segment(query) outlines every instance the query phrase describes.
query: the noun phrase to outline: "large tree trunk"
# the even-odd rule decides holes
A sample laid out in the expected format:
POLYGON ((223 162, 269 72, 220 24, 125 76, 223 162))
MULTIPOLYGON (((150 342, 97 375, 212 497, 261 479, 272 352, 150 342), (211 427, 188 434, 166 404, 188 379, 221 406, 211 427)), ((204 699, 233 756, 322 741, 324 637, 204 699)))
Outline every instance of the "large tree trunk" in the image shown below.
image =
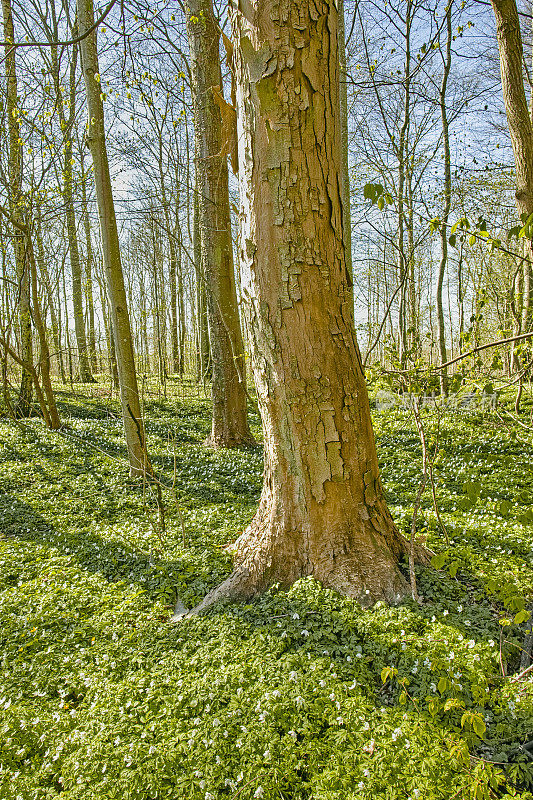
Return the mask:
MULTIPOLYGON (((20 131, 15 49, 9 44, 14 41, 14 31, 11 0, 2 0, 3 22, 3 29, 5 45, 5 57, 6 102, 5 109, 9 139, 8 159, 9 199, 9 207, 12 219, 20 223, 24 222, 21 214, 22 182, 22 159, 20 131)), ((23 364, 33 364, 33 351, 30 303, 30 277, 25 250, 25 237, 20 229, 13 225, 13 241, 17 279, 18 309, 20 332, 20 364, 22 368, 20 390, 15 412, 18 417, 26 417, 31 415, 33 375, 23 364)))
POLYGON ((212 363, 212 395, 213 405, 212 428, 208 443, 216 447, 237 447, 254 443, 247 423, 245 356, 238 310, 234 271, 228 184, 227 147, 228 132, 223 129, 221 109, 215 100, 215 92, 222 90, 222 81, 219 50, 220 44, 219 27, 214 17, 212 0, 188 0, 187 24, 191 56, 195 126, 202 262, 202 276, 206 281, 212 363))
MULTIPOLYGON (((81 40, 82 67, 86 88, 89 124, 87 134, 87 141, 93 160, 96 195, 99 214, 103 260, 109 300, 110 314, 117 357, 123 419, 131 474, 139 475, 150 469, 147 456, 143 423, 141 414, 132 338, 121 260, 119 242, 105 138, 104 113, 101 90, 96 39, 96 31, 92 31, 81 40)), ((80 36, 85 33, 94 25, 93 0, 78 0, 78 20, 80 36)))
MULTIPOLYGON (((523 77, 523 47, 516 0, 491 0, 496 20, 503 96, 515 161, 516 181, 516 200, 519 214, 530 216, 533 212, 533 125, 526 96, 523 77)), ((529 240, 520 277, 516 276, 515 285, 520 282, 520 278, 525 278, 524 286, 528 293, 526 316, 529 312, 531 259, 533 259, 533 243, 529 240)), ((514 347, 511 354, 511 368, 520 369, 520 359, 514 347)), ((513 309, 514 327, 519 331, 523 320, 519 312, 513 309)))
POLYGON ((524 86, 522 69, 523 61, 523 48, 518 14, 515 0, 491 0, 496 20, 503 95, 515 161, 517 190, 515 195, 520 214, 533 214, 533 125, 531 120, 524 86))
POLYGON ((383 497, 361 359, 351 320, 350 295, 345 259, 342 206, 337 2, 333 0, 248 0, 244 13, 234 0, 231 9, 238 91, 238 134, 242 213, 241 246, 242 273, 241 284, 260 411, 263 423, 266 461, 262 495, 256 516, 237 543, 234 574, 204 599, 198 610, 224 597, 250 596, 277 582, 285 586, 304 576, 313 576, 326 585, 368 605, 380 599, 395 602, 409 590, 397 562, 408 546, 395 527, 383 497))

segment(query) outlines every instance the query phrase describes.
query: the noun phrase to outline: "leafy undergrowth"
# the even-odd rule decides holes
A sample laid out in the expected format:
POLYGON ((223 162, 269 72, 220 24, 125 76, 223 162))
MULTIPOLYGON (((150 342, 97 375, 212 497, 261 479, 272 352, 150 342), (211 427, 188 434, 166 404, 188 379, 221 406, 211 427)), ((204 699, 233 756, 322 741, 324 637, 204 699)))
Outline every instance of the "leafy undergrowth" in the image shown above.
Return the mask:
MULTIPOLYGON (((62 412, 71 427, 64 435, 46 431, 37 419, 21 425, 0 421, 0 598, 0 797, 4 800, 147 800, 151 798, 306 800, 533 797, 533 763, 520 745, 533 738, 533 676, 511 680, 518 667, 526 613, 533 595, 532 507, 533 503, 533 448, 524 428, 511 435, 495 416, 456 412, 441 419, 437 490, 449 545, 440 531, 429 497, 421 510, 419 530, 435 553, 437 567, 418 571, 422 606, 408 600, 393 609, 379 603, 368 611, 306 579, 285 593, 275 588, 251 604, 214 609, 207 616, 169 625, 169 613, 177 595, 190 607, 227 574, 231 564, 225 550, 252 517, 261 486, 261 451, 213 453, 202 445, 209 428, 208 402, 184 395, 146 405, 150 452, 164 484, 167 531, 160 531, 155 499, 147 488, 128 478, 118 409, 101 390, 87 387, 86 396, 60 393, 62 412)), ((398 524, 407 532, 420 476, 420 446, 407 412, 398 409, 374 414, 387 497, 398 524)), ((427 416, 429 435, 436 424, 427 416)))

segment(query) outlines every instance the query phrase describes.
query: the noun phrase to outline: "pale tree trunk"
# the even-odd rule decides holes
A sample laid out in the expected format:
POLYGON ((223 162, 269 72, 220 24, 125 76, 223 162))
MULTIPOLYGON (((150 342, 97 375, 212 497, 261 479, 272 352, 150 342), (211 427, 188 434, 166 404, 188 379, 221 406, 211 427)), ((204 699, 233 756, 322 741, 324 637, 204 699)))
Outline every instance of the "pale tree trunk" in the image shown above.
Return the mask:
MULTIPOLYGON (((21 233, 24 238, 24 250, 30 274, 31 290, 31 313, 39 337, 40 351, 40 358, 39 365, 41 371, 44 393, 41 388, 37 370, 32 362, 24 362, 20 357, 15 360, 31 375, 38 400, 45 423, 51 430, 60 428, 61 424, 56 405, 51 382, 50 371, 50 355, 40 303, 38 290, 37 267, 30 230, 28 226, 10 216, 8 211, 2 205, 1 212, 10 219, 14 229, 21 233)), ((3 345, 6 351, 13 355, 15 355, 4 338, 3 345)))
MULTIPOLYGON (((439 96, 443 137, 444 163, 444 205, 442 221, 440 230, 441 252, 438 275, 436 298, 438 330, 439 354, 442 365, 447 362, 446 336, 443 303, 443 287, 448 258, 448 225, 451 208, 452 187, 449 130, 446 99, 447 85, 451 67, 452 19, 452 2, 448 6, 446 14, 447 36, 442 79, 439 96)), ((448 396, 448 380, 447 367, 440 370, 439 377, 441 395, 448 396)))
MULTIPOLYGON (((172 371, 175 375, 180 373, 178 322, 177 279, 177 272, 178 268, 177 261, 176 242, 170 219, 169 203, 167 197, 162 149, 162 140, 160 134, 159 147, 159 156, 158 163, 162 206, 163 208, 165 223, 165 230, 167 238, 169 251, 169 280, 170 300, 171 334, 172 371)), ((179 205, 179 184, 177 184, 178 198, 176 201, 179 205)))
MULTIPOLYGON (((8 152, 9 208, 11 216, 16 222, 24 223, 21 210, 22 188, 22 154, 21 147, 15 50, 9 43, 14 41, 14 31, 11 0, 2 0, 3 22, 3 29, 5 45, 5 56, 6 104, 5 109, 8 132, 8 152)), ((23 365, 33 364, 33 350, 30 305, 30 276, 26 257, 24 235, 20 229, 13 225, 13 241, 17 279, 18 309, 20 332, 20 354, 22 370, 19 397, 15 410, 16 416, 25 417, 31 415, 33 375, 23 365)))
POLYGON ((399 134, 398 157, 399 180, 398 185, 398 262, 399 280, 401 288, 398 315, 399 358, 402 365, 405 365, 408 346, 407 337, 408 293, 408 260, 406 259, 405 248, 404 220, 405 214, 405 184, 406 180, 408 139, 410 122, 410 92, 411 50, 412 0, 407 0, 405 24, 405 34, 406 46, 404 80, 404 98, 403 119, 399 134))
POLYGON ((33 319, 38 332, 40 348, 40 363, 43 387, 48 405, 48 418, 45 417, 48 427, 54 430, 61 428, 61 421, 58 412, 51 382, 50 365, 50 354, 46 334, 46 330, 41 311, 38 293, 37 268, 33 245, 31 238, 31 233, 27 230, 26 237, 26 248, 31 274, 33 319))
MULTIPOLYGON (((73 47, 69 71, 68 115, 65 114, 65 103, 60 79, 57 46, 52 46, 51 51, 52 74, 56 93, 56 103, 63 139, 62 195, 66 220, 68 244, 72 283, 72 301, 76 341, 78 352, 79 378, 82 383, 94 382, 91 370, 86 336, 83 303, 82 273, 73 196, 73 128, 75 120, 76 100, 77 45, 73 47)), ((54 32, 57 36, 57 24, 54 32)))
MULTIPOLYGON (((146 449, 143 423, 140 406, 131 330, 121 260, 119 242, 105 138, 104 113, 97 53, 96 32, 93 31, 80 41, 82 68, 86 88, 88 112, 87 141, 93 160, 96 195, 99 213, 103 260, 109 300, 111 322, 117 359, 123 418, 131 475, 139 475, 150 470, 146 449)), ((94 25, 93 0, 78 0, 78 23, 81 36, 94 25)))
POLYGON ((352 324, 343 235, 341 160, 337 3, 330 0, 249 0, 243 13, 234 0, 231 9, 238 94, 239 175, 242 212, 241 244, 242 292, 265 445, 265 475, 260 504, 253 521, 237 542, 234 574, 204 599, 197 611, 222 598, 250 596, 277 582, 285 586, 304 576, 313 576, 324 584, 368 605, 380 599, 395 602, 410 590, 397 562, 409 547, 395 527, 384 500, 361 360, 352 324))
POLYGON ((181 377, 185 371, 185 352, 186 330, 185 305, 182 259, 182 238, 181 231, 178 226, 176 230, 177 244, 176 252, 177 254, 177 283, 178 301, 179 315, 178 319, 179 323, 179 357, 178 372, 181 377))
POLYGON ((193 200, 193 253, 196 278, 195 294, 197 329, 197 378, 199 382, 204 382, 211 377, 211 364, 206 293, 205 276, 203 275, 199 204, 197 183, 196 179, 193 200))
POLYGON ((223 129, 221 109, 215 100, 215 90, 222 90, 219 28, 214 16, 212 0, 188 0, 187 24, 193 81, 192 89, 194 110, 202 261, 202 277, 206 282, 210 340, 212 357, 212 393, 213 409, 211 434, 207 442, 215 447, 236 447, 254 444, 247 419, 245 357, 238 310, 234 270, 228 183, 227 148, 229 133, 223 129))
POLYGON ((86 264, 85 268, 86 288, 86 300, 88 312, 88 333, 89 359, 92 372, 98 372, 98 367, 96 353, 96 339, 94 306, 93 287, 93 277, 94 255, 87 199, 87 189, 86 185, 87 175, 84 168, 83 154, 81 154, 81 169, 82 209, 86 246, 86 264))
POLYGON ((56 351, 55 355, 59 374, 61 378, 62 383, 66 383, 59 326, 56 311, 50 278, 47 266, 43 240, 42 235, 42 223, 39 215, 36 237, 38 252, 37 259, 42 283, 44 287, 50 310, 51 325, 54 344, 56 351))

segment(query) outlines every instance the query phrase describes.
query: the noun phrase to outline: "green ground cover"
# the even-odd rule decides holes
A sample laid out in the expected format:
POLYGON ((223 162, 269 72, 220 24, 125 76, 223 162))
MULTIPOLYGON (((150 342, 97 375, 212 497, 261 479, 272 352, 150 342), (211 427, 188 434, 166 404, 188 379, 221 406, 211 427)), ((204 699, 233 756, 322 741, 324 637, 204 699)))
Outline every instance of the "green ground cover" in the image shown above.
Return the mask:
MULTIPOLYGON (((207 400, 183 396, 146 405, 147 430, 155 467, 165 485, 166 531, 161 532, 153 492, 128 476, 118 410, 101 389, 81 395, 59 392, 61 411, 71 427, 66 435, 46 431, 38 419, 21 425, 0 420, 0 799, 5 800, 145 800, 155 798, 296 800, 533 797, 533 762, 520 745, 533 738, 533 674, 515 682, 527 610, 533 599, 533 442, 524 427, 506 427, 494 413, 466 409, 445 414, 440 423, 437 493, 450 544, 439 529, 429 494, 424 499, 418 528, 437 557, 434 567, 417 571, 422 606, 407 600, 394 609, 380 604, 366 611, 306 578, 286 592, 275 589, 252 603, 216 608, 205 616, 170 625, 168 619, 177 594, 190 607, 227 574, 231 563, 225 549, 252 517, 261 487, 262 451, 214 453, 201 445, 210 428, 207 400)), ((408 412, 398 408, 374 413, 381 465, 389 503, 399 526, 407 533, 420 477, 420 443, 408 412)), ((431 440, 437 428, 433 413, 426 413, 426 426, 431 440)))

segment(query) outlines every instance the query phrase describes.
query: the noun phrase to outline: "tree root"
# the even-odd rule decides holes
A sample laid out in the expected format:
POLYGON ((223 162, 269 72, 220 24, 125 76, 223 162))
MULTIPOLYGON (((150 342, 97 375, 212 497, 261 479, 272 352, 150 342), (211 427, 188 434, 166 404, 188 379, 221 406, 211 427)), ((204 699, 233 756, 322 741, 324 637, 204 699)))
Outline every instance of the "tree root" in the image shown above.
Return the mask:
POLYGON ((178 598, 173 616, 169 620, 173 623, 178 622, 185 618, 194 617, 218 603, 223 602, 246 599, 250 597, 255 593, 249 572, 245 569, 235 571, 221 584, 209 592, 197 606, 190 610, 186 609, 178 598))

